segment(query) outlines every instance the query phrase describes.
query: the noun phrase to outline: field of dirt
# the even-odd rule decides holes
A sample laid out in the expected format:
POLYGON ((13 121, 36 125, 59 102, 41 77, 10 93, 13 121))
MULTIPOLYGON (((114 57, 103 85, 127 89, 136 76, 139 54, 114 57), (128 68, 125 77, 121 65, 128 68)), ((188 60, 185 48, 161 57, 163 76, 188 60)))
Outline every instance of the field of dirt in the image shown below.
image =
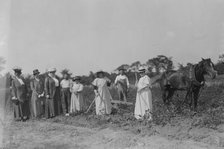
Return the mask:
MULTIPOLYGON (((133 148, 172 149, 219 149, 224 148, 224 108, 223 86, 214 86, 205 87, 202 92, 199 101, 199 105, 197 114, 191 112, 187 103, 183 104, 182 100, 184 96, 182 92, 178 92, 175 96, 172 103, 169 107, 165 107, 162 102, 159 89, 155 88, 153 90, 153 122, 140 122, 134 119, 133 114, 134 106, 115 105, 112 115, 105 117, 99 117, 94 114, 94 109, 88 114, 73 115, 69 117, 59 116, 49 120, 37 119, 30 120, 26 122, 15 122, 13 121, 11 112, 7 111, 6 112, 2 125, 3 145, 5 149, 67 149, 104 148, 114 148, 118 149, 129 148, 133 148)), ((94 96, 88 87, 85 91, 86 104, 89 105, 94 96)), ((134 103, 135 97, 135 91, 133 88, 129 93, 128 100, 134 103)), ((112 88, 111 92, 114 98, 117 98, 115 92, 112 88)))
POLYGON ((6 149, 18 148, 19 149, 71 149, 78 148, 76 149, 95 148, 133 148, 172 149, 220 149, 224 147, 224 125, 222 125, 216 130, 194 127, 189 124, 189 120, 183 121, 182 123, 174 122, 172 124, 164 126, 157 126, 153 124, 145 124, 138 122, 134 124, 125 123, 120 126, 114 123, 113 121, 104 119, 96 119, 96 117, 88 119, 88 116, 84 118, 79 117, 73 118, 58 117, 54 119, 46 121, 40 120, 31 120, 25 123, 19 122, 11 122, 6 125, 4 129, 4 145, 6 149))

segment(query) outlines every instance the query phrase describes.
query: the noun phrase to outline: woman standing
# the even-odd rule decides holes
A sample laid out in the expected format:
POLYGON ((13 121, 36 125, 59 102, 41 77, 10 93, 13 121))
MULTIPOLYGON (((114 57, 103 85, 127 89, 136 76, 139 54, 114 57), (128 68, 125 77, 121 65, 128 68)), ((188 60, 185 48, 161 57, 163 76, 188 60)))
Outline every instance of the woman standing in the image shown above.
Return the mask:
POLYGON ((82 94, 83 90, 83 86, 80 82, 81 78, 79 77, 75 77, 74 76, 72 85, 70 89, 70 90, 72 94, 71 96, 71 100, 70 113, 76 113, 84 110, 84 106, 83 93, 82 94))
POLYGON ((29 102, 27 97, 28 95, 27 86, 26 86, 24 78, 20 75, 22 74, 22 69, 18 67, 16 67, 12 70, 14 70, 15 77, 13 78, 12 83, 12 97, 14 113, 14 117, 16 121, 22 120, 24 121, 28 119, 29 113, 29 102))
POLYGON ((57 115, 55 114, 60 114, 61 107, 60 100, 60 95, 59 80, 57 79, 55 74, 56 70, 55 68, 52 68, 48 70, 48 75, 45 80, 45 91, 46 97, 45 110, 45 114, 46 118, 51 118, 55 116, 57 115))
POLYGON ((33 76, 35 77, 31 80, 30 85, 32 91, 31 104, 31 116, 35 118, 38 117, 40 117, 43 112, 43 111, 42 107, 41 102, 44 96, 44 82, 40 79, 39 75, 40 73, 38 69, 36 69, 33 72, 33 76))
POLYGON ((140 67, 139 70, 140 78, 137 84, 137 93, 135 106, 135 110, 134 115, 135 113, 135 118, 137 119, 144 120, 142 119, 152 120, 152 114, 151 116, 152 110, 152 95, 151 90, 152 86, 151 83, 150 78, 146 75, 145 70, 143 67, 140 67))
POLYGON ((111 112, 112 107, 111 102, 112 98, 108 88, 109 84, 110 86, 111 81, 107 78, 105 76, 103 71, 98 71, 96 75, 97 75, 97 77, 93 82, 92 84, 94 87, 95 96, 96 112, 97 115, 101 115, 110 114, 111 112))

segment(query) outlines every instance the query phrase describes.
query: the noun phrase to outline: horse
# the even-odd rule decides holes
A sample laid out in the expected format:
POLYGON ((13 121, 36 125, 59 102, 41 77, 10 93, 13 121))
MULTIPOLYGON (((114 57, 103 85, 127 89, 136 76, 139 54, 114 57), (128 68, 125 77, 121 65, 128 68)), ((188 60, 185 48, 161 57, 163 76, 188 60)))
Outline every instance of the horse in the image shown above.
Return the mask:
POLYGON ((214 65, 210 58, 209 59, 205 59, 201 58, 203 59, 198 63, 194 65, 190 65, 185 68, 182 70, 175 70, 165 71, 161 76, 158 82, 159 82, 161 88, 162 94, 162 98, 165 105, 169 105, 172 98, 174 94, 177 90, 183 91, 187 91, 187 93, 184 101, 188 100, 188 97, 190 97, 190 101, 189 105, 191 109, 192 107, 192 102, 194 103, 193 107, 193 111, 197 112, 197 107, 199 95, 201 88, 204 86, 205 82, 205 77, 203 76, 207 75, 211 77, 210 78, 214 79, 217 75, 217 71, 214 70, 214 65))

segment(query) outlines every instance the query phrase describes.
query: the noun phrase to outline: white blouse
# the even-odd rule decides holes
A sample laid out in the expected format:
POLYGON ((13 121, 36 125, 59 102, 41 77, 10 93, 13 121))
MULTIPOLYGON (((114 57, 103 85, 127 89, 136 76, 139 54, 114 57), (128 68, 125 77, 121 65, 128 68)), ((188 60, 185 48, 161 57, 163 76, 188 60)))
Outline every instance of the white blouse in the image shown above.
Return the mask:
POLYGON ((56 88, 57 87, 59 87, 59 82, 57 78, 55 77, 53 77, 49 74, 50 77, 54 80, 56 88))
POLYGON ((55 86, 58 87, 59 85, 59 80, 58 82, 57 78, 54 77, 52 78, 55 82, 55 86))

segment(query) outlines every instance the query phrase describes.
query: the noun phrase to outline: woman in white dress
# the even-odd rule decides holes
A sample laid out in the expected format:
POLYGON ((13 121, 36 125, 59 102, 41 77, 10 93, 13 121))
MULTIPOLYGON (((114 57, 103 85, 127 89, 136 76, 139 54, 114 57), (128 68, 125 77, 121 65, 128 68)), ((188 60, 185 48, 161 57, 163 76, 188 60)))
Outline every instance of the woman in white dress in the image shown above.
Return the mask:
POLYGON ((72 95, 71 96, 71 102, 70 109, 70 113, 76 113, 84 110, 84 106, 83 91, 84 86, 80 83, 81 78, 79 77, 74 77, 73 80, 73 82, 70 89, 72 95))
POLYGON ((139 70, 140 78, 137 85, 137 93, 135 106, 135 110, 134 114, 136 119, 143 120, 143 119, 152 120, 152 114, 151 116, 152 110, 152 95, 151 90, 152 86, 151 83, 150 78, 146 75, 145 70, 143 67, 140 67, 139 70))
POLYGON ((106 77, 104 76, 104 72, 102 71, 98 71, 96 75, 97 75, 97 78, 93 81, 92 85, 94 86, 95 97, 96 111, 96 115, 101 115, 110 114, 111 112, 112 107, 111 102, 112 98, 110 92, 108 88, 108 86, 110 86, 111 81, 106 77))

